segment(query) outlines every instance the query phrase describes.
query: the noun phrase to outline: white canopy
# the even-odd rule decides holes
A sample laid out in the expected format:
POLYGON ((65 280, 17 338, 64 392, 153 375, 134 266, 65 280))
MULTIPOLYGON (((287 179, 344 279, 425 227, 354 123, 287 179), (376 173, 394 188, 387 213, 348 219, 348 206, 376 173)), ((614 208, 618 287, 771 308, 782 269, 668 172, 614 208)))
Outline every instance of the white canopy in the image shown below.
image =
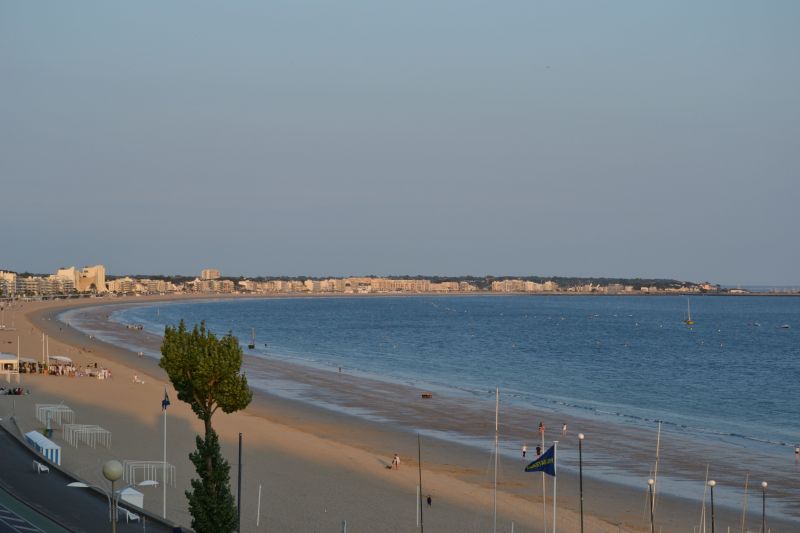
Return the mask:
POLYGON ((143 508, 143 493, 129 487, 117 492, 119 499, 140 508, 143 508))
POLYGON ((65 356, 51 355, 47 358, 54 361, 58 363, 65 364, 72 364, 72 359, 65 356))
POLYGON ((4 374, 10 378, 10 374, 18 374, 19 371, 17 355, 10 354, 4 353, 0 353, 0 373, 4 374), (9 367, 8 369, 5 367, 9 367))

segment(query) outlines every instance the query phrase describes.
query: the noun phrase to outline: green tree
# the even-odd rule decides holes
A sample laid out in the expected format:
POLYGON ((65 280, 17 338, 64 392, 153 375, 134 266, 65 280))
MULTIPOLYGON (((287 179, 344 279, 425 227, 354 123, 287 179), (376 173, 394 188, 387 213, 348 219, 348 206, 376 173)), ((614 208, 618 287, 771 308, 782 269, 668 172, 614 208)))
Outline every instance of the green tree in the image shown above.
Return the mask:
POLYGON ((237 339, 230 333, 219 339, 214 334, 206 329, 204 321, 195 326, 191 332, 187 330, 183 320, 176 329, 167 325, 161 350, 162 356, 159 364, 167 373, 178 394, 179 399, 189 404, 197 416, 203 421, 207 440, 212 432, 211 418, 220 409, 227 414, 246 408, 252 399, 252 394, 248 386, 246 377, 241 371, 243 353, 237 339))
POLYGON ((220 409, 227 414, 243 409, 250 403, 252 396, 245 376, 241 371, 243 353, 237 339, 230 333, 220 338, 207 330, 203 321, 189 332, 182 320, 177 328, 167 326, 161 348, 162 356, 159 364, 167 373, 176 390, 179 399, 189 404, 194 412, 204 422, 204 438, 197 437, 197 450, 189 455, 200 478, 191 480, 192 490, 186 491, 193 519, 192 526, 199 533, 224 533, 233 531, 237 528, 235 507, 229 485, 229 466, 220 453, 218 437, 211 424, 212 416, 220 409))
POLYGON ((238 530, 237 511, 232 494, 229 487, 229 475, 230 467, 227 461, 221 456, 217 433, 212 429, 210 435, 204 440, 200 436, 196 437, 197 450, 190 454, 190 459, 193 463, 201 479, 191 479, 191 489, 185 492, 189 504, 189 508, 192 519, 191 527, 198 533, 228 533, 238 530), (214 467, 210 470, 206 467, 209 463, 214 467))

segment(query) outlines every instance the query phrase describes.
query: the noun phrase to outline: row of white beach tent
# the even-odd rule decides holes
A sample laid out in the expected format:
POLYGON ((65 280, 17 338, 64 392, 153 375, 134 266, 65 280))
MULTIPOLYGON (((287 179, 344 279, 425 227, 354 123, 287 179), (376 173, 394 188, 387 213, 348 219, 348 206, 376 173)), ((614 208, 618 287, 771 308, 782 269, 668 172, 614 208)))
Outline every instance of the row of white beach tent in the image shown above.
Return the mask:
POLYGON ((64 424, 62 427, 62 438, 73 446, 77 448, 79 441, 95 448, 98 443, 109 449, 111 442, 111 432, 97 425, 75 424, 64 424))
POLYGON ((111 444, 111 432, 97 425, 89 424, 75 424, 75 411, 63 404, 36 404, 35 405, 36 419, 50 429, 53 423, 62 427, 62 439, 77 448, 80 441, 94 448, 99 444, 108 448, 111 444))
MULTIPOLYGON (((99 444, 109 448, 111 444, 111 432, 97 425, 75 423, 75 412, 66 405, 62 404, 35 404, 36 419, 50 429, 50 424, 54 423, 61 426, 63 440, 77 448, 80 441, 94 448, 99 444)), ((141 480, 158 480, 168 486, 176 487, 176 468, 172 464, 162 461, 124 460, 123 465, 123 478, 129 483, 135 485, 141 480)), ((29 444, 45 457, 56 464, 61 464, 61 447, 37 431, 32 431, 25 435, 29 444)))
POLYGON ((157 480, 160 478, 161 482, 174 487, 176 483, 175 478, 175 466, 171 464, 159 461, 123 460, 123 479, 128 483, 135 485, 141 480, 157 480))
POLYGON ((35 404, 36 419, 47 426, 48 428, 50 423, 55 423, 59 425, 66 423, 74 423, 75 419, 75 414, 73 410, 64 404, 35 404))

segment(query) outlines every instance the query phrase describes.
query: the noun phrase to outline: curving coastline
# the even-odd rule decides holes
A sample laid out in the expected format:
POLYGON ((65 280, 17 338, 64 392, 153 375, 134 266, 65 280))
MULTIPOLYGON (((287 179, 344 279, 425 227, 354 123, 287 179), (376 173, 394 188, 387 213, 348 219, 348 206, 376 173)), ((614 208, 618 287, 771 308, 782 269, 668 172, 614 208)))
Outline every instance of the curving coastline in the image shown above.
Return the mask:
MULTIPOLYGON (((265 365, 259 370, 276 378, 306 384, 301 392, 314 398, 311 404, 260 392, 247 412, 217 419, 229 459, 235 462, 233 448, 238 431, 245 432, 247 478, 269 479, 275 470, 274 455, 280 456, 282 465, 293 465, 285 474, 297 481, 282 488, 286 530, 307 530, 303 525, 316 507, 338 509, 349 516, 349 523, 369 523, 372 531, 397 531, 405 528, 377 525, 396 512, 396 523, 413 523, 415 481, 408 468, 391 478, 380 463, 398 451, 404 458, 404 465, 412 466, 416 440, 412 427, 428 427, 442 421, 442 412, 457 413, 463 406, 463 398, 453 403, 421 406, 401 399, 409 397, 408 388, 387 386, 351 376, 339 375, 277 362, 256 362, 265 365), (373 410, 395 410, 399 404, 407 418, 400 421, 378 416, 374 421, 314 406, 336 389, 349 393, 335 398, 336 402, 348 404, 354 409, 367 405, 373 410), (344 485, 346 494, 331 499, 331 506, 319 492, 329 495, 344 485), (251 450, 247 444, 252 440, 264 446, 264 450, 251 450), (374 502, 375 510, 364 510, 363 502, 374 502), (308 502, 297 502, 297 493, 309 496, 308 502), (347 503, 355 497, 361 504, 347 503)), ((29 339, 22 342, 23 351, 35 356, 40 329, 52 336, 51 353, 58 348, 79 360, 101 359, 114 370, 113 397, 95 414, 125 421, 123 427, 141 425, 133 435, 149 435, 151 453, 158 455, 157 402, 165 377, 154 361, 97 339, 92 340, 53 319, 71 303, 32 304, 25 312, 29 339), (134 373, 145 377, 146 385, 134 385, 128 381, 134 373), (154 412, 144 415, 140 407, 152 401, 154 412)), ((437 515, 442 521, 436 530, 465 531, 488 519, 490 494, 485 469, 489 451, 446 440, 424 438, 424 476, 431 476, 437 515)), ((586 503, 597 531, 615 531, 617 522, 631 529, 642 529, 641 491, 594 478, 587 485, 586 503)), ((520 460, 509 455, 502 458, 500 510, 503 518, 538 531, 542 522, 540 496, 531 500, 532 480, 519 472, 520 460)), ((35 394, 67 397, 89 409, 90 400, 105 393, 96 381, 75 388, 78 380, 30 377, 30 387, 35 394)), ((685 531, 699 520, 699 502, 665 497, 659 502, 663 531, 685 531)), ((574 477, 567 472, 559 480, 559 528, 568 531, 574 524, 577 495, 574 477)), ((181 432, 167 435, 176 441, 175 456, 186 455, 193 445, 191 428, 196 425, 187 409, 175 408, 181 432)), ((483 427, 483 440, 491 431, 493 412, 475 404, 472 415, 458 420, 468 427, 483 427)), ((167 496, 174 503, 169 512, 182 516, 180 489, 167 496)), ((128 451, 122 446, 131 445, 136 450, 135 437, 112 447, 114 453, 128 451)), ((655 435, 638 436, 642 449, 650 449, 655 435)), ((191 472, 185 460, 179 477, 188 482, 191 472)), ((441 429, 429 430, 428 434, 448 435, 448 425, 441 429)), ((108 304, 143 303, 143 298, 133 298, 128 302, 112 301, 108 304)), ((739 512, 729 510, 731 523, 739 523, 739 512)), ((244 507, 254 513, 255 502, 245 500, 244 507)), ((602 427, 591 427, 590 435, 602 435, 602 427)), ((529 416, 511 411, 502 417, 529 416)), ((772 531, 779 531, 780 522, 773 521, 772 531)), ((98 300, 81 304, 96 307, 98 300)), ((788 529, 797 522, 784 522, 788 529)), ((609 448, 616 446, 612 437, 609 448)))

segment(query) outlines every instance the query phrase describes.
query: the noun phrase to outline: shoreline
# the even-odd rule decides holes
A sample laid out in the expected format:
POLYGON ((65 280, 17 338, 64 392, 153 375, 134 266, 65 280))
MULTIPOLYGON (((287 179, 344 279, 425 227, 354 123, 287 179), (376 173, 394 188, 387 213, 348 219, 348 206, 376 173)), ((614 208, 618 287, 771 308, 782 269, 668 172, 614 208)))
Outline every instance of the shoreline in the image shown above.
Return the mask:
MULTIPOLYGON (((324 408, 259 392, 256 400, 242 415, 269 423, 276 423, 315 438, 345 446, 348 451, 359 450, 373 456, 391 456, 393 442, 406 442, 400 456, 413 455, 416 439, 409 432, 390 423, 361 420, 350 415, 333 412, 324 408)), ((57 331, 53 317, 75 303, 69 302, 63 305, 42 305, 43 309, 25 313, 32 322, 65 341, 74 350, 84 348, 83 356, 94 357, 95 350, 108 351, 110 364, 115 368, 120 365, 146 375, 148 380, 164 381, 163 373, 153 358, 139 358, 132 352, 96 341, 85 342, 86 337, 77 332, 57 331)), ((596 523, 600 530, 616 530, 616 524, 622 522, 627 528, 640 529, 648 524, 642 518, 642 491, 584 477, 584 484, 595 488, 592 494, 586 494, 587 511, 606 519, 606 524, 596 523)), ((476 485, 481 500, 487 498, 486 479, 482 479, 480 473, 463 465, 486 464, 489 454, 459 444, 425 437, 430 443, 434 475, 443 475, 447 486, 476 485)), ((666 530, 682 531, 699 520, 699 501, 664 497, 659 503, 662 514, 657 521, 666 530), (675 514, 668 522, 665 514, 675 514)), ((533 503, 525 492, 530 492, 533 483, 521 474, 512 474, 514 460, 502 455, 505 475, 499 489, 503 496, 528 507, 533 503)), ((569 528, 569 523, 561 524, 563 515, 573 514, 577 506, 576 479, 568 473, 559 476, 559 509, 559 526, 569 528)), ((94 299, 79 307, 114 304, 146 305, 161 301, 188 301, 188 298, 145 299, 140 297, 121 301, 117 298, 101 303, 94 299)), ((541 516, 522 512, 517 527, 527 522, 535 530, 541 527, 541 516)), ((469 509, 472 505, 468 500, 455 498, 454 505, 469 509)), ((737 524, 740 518, 733 519, 737 512, 730 510, 730 523, 737 524)), ((780 530, 779 521, 773 520, 773 531, 780 530)), ((789 521, 785 526, 788 532, 797 523, 789 521)), ((34 350, 25 350, 28 355, 36 354, 34 350)), ((235 418, 240 415, 228 415, 224 419, 235 418)), ((493 420, 493 413, 489 413, 487 420, 493 420)), ((383 477, 380 471, 371 476, 383 477)), ((518 514, 510 508, 510 516, 518 514)), ((438 502, 441 496, 435 495, 434 500, 438 502)), ((445 502, 452 497, 443 495, 445 502)), ((231 435, 226 435, 229 445, 231 435)))
MULTIPOLYGON (((254 376, 266 373, 279 374, 278 383, 301 383, 305 387, 298 390, 307 398, 297 398, 297 394, 286 396, 274 390, 265 392, 321 408, 395 424, 450 442, 486 450, 491 448, 492 435, 487 421, 493 420, 493 392, 420 388, 417 383, 362 374, 336 376, 335 369, 299 361, 258 357, 245 352, 245 367, 255 390, 254 376), (434 389, 437 408, 460 415, 463 419, 460 423, 445 423, 409 399, 434 389), (351 394, 329 392, 344 383, 351 394), (474 428, 483 428, 484 432, 476 432, 474 428), (392 410, 401 405, 400 413, 392 410)), ((516 404, 512 393, 501 391, 501 420, 505 428, 501 440, 501 453, 508 458, 515 458, 523 441, 536 444, 537 434, 519 428, 530 424, 530 420, 544 420, 550 428, 563 421, 591 436, 592 446, 584 450, 584 460, 593 461, 593 468, 587 476, 613 482, 635 491, 638 481, 647 479, 655 453, 657 423, 655 419, 619 415, 565 414, 562 403, 556 402, 531 408, 516 404), (618 455, 619 442, 626 442, 625 454, 618 455)), ((659 482, 663 492, 677 498, 693 492, 698 500, 702 497, 704 463, 699 462, 706 457, 718 473, 717 482, 730 484, 734 491, 717 495, 717 504, 735 508, 742 499, 743 479, 736 492, 738 480, 732 473, 741 461, 741 445, 764 447, 790 456, 791 448, 783 441, 758 440, 742 443, 733 437, 701 428, 664 423, 662 439, 662 459, 673 472, 662 470, 659 482), (718 443, 719 439, 735 441, 718 443), (697 459, 686 458, 687 453, 697 459)), ((559 451, 559 467, 569 475, 577 476, 577 443, 571 442, 565 447, 563 439, 559 451)), ((773 479, 773 505, 792 498, 794 494, 780 489, 787 486, 787 479, 773 479)), ((104 325, 132 338, 140 337, 143 333, 127 330, 120 321, 109 324, 104 325)), ((769 472, 777 471, 785 465, 782 455, 770 464, 769 472)), ((573 430, 569 438, 574 441, 577 431, 573 430)))

